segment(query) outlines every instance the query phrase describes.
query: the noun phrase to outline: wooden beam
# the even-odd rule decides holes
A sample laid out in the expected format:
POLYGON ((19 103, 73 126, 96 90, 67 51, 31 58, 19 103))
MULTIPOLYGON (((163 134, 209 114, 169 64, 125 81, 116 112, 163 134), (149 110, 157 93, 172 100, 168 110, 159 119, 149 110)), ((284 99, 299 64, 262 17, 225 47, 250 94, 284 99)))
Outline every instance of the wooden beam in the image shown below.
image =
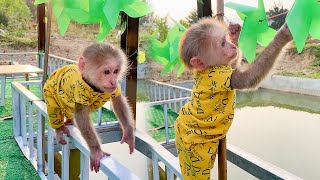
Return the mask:
POLYGON ((46 34, 45 17, 45 4, 41 4, 37 6, 37 13, 38 29, 38 52, 44 52, 45 48, 45 38, 46 34))
POLYGON ((199 19, 203 17, 211 17, 212 15, 212 13, 211 0, 202 0, 202 3, 198 1, 197 2, 197 9, 198 17, 199 19))
POLYGON ((126 22, 126 29, 124 33, 122 34, 121 39, 121 48, 125 51, 127 55, 129 60, 130 70, 126 78, 126 95, 128 99, 130 105, 132 109, 134 115, 134 119, 136 119, 136 110, 137 78, 137 63, 138 45, 139 23, 139 18, 132 18, 126 15, 124 15, 122 20, 126 22))
POLYGON ((221 180, 227 180, 227 153, 226 142, 226 138, 225 136, 222 140, 221 138, 219 143, 218 150, 218 179, 221 180))

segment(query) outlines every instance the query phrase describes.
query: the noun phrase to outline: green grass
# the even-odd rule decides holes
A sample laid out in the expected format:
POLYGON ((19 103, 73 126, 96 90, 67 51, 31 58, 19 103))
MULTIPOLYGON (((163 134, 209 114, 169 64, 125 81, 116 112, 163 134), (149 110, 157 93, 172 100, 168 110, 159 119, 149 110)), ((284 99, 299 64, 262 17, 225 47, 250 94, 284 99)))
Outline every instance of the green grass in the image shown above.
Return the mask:
POLYGON ((36 180, 40 179, 36 171, 32 165, 25 157, 21 151, 18 145, 13 137, 13 129, 12 120, 7 120, 3 121, 0 121, 0 125, 1 129, 0 134, 0 180, 36 180))
POLYGON ((294 72, 296 73, 288 72, 280 72, 282 73, 278 73, 278 75, 287 76, 295 77, 308 78, 316 79, 320 79, 320 72, 316 72, 311 74, 306 74, 302 72, 294 72))
MULTIPOLYGON (((165 126, 163 110, 163 106, 162 106, 158 105, 160 106, 155 106, 148 108, 146 116, 147 118, 148 128, 147 126, 148 131, 149 129, 148 134, 158 142, 165 141, 165 130, 164 126, 165 126), (152 130, 155 128, 161 128, 158 130, 152 130)), ((169 129, 169 138, 172 139, 175 137, 174 129, 173 126, 175 121, 178 116, 178 114, 173 111, 170 108, 168 111, 168 123, 170 128, 169 129)))
MULTIPOLYGON (((13 80, 11 79, 7 79, 6 82, 6 87, 5 102, 5 106, 1 106, 0 109, 0 118, 3 117, 11 116, 12 114, 12 100, 11 83, 15 81, 24 81, 24 79, 17 79, 13 80)), ((38 97, 41 98, 41 91, 39 87, 40 86, 30 86, 30 91, 38 97)), ((33 80, 35 79, 31 79, 29 80, 33 80)))

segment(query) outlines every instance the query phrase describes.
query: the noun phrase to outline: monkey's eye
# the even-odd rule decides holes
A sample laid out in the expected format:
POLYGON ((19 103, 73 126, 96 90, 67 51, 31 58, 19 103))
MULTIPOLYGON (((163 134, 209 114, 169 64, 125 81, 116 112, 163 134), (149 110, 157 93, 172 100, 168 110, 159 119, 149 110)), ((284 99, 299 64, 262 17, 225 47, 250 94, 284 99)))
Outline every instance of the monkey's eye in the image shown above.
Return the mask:
POLYGON ((226 42, 224 40, 221 44, 222 47, 225 47, 226 42))
POLYGON ((117 68, 114 72, 114 74, 118 74, 119 72, 119 70, 117 68))
POLYGON ((105 70, 104 73, 105 74, 107 75, 111 73, 110 72, 109 70, 105 70))

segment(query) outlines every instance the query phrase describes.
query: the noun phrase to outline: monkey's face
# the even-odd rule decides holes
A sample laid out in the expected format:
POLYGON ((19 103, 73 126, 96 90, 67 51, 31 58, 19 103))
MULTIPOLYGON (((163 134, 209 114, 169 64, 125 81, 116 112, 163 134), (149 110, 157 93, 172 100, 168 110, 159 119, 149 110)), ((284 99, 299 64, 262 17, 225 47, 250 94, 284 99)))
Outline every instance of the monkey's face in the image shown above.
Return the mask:
POLYGON ((213 40, 213 46, 214 48, 212 49, 213 57, 214 57, 211 65, 230 65, 237 55, 237 47, 226 38, 226 36, 225 32, 217 34, 216 34, 214 39, 213 40))
POLYGON ((232 60, 236 58, 237 54, 237 47, 226 38, 226 34, 224 30, 220 29, 215 29, 214 33, 216 33, 212 36, 211 43, 211 48, 209 45, 210 48, 207 48, 207 52, 209 56, 207 59, 209 59, 209 61, 207 61, 207 66, 227 65, 228 65, 232 64, 232 60))
POLYGON ((90 82, 94 84, 94 86, 100 90, 102 92, 107 92, 111 93, 111 92, 115 91, 118 85, 118 81, 120 78, 121 70, 121 66, 119 62, 119 61, 114 58, 110 58, 98 67, 92 71, 88 78, 90 78, 90 82))

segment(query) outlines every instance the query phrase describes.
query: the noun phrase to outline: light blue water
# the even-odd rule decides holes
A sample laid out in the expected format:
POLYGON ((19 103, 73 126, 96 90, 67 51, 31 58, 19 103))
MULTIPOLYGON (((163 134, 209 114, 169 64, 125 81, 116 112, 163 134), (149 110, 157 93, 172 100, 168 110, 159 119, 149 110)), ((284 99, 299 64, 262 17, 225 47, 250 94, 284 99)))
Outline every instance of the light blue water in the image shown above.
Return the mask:
MULTIPOLYGON (((238 93, 238 105, 239 109, 236 110, 234 122, 229 131, 228 137, 228 142, 264 160, 304 179, 320 179, 320 118, 320 97, 308 96, 290 93, 285 93, 276 91, 264 90, 263 89, 253 93, 238 93), (256 107, 249 107, 249 105, 254 106, 256 107)), ((234 168, 230 168, 228 172, 234 176, 240 175, 236 169, 232 174, 234 168)), ((240 179, 252 179, 248 177, 240 179)))

